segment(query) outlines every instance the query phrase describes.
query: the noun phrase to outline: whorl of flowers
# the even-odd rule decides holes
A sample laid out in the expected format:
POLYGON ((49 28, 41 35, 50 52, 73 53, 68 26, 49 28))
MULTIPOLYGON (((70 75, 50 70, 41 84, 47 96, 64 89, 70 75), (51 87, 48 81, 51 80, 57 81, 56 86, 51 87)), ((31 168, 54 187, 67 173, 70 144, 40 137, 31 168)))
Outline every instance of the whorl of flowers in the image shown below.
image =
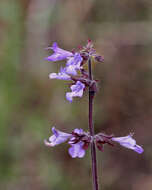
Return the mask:
POLYGON ((89 40, 87 45, 84 47, 75 52, 72 52, 64 50, 58 47, 57 43, 55 41, 52 46, 53 47, 46 48, 50 50, 50 49, 53 50, 54 53, 46 58, 45 59, 52 62, 61 61, 66 60, 65 67, 61 67, 59 72, 57 73, 51 73, 49 74, 49 78, 52 79, 67 80, 72 82, 71 88, 71 92, 67 92, 66 95, 66 99, 70 102, 74 101, 73 100, 73 97, 82 97, 83 95, 84 89, 89 86, 96 83, 96 81, 90 81, 86 70, 84 69, 84 65, 85 65, 89 57, 91 57, 95 59, 96 61, 101 62, 104 60, 102 56, 97 55, 93 46, 92 42, 89 40))
POLYGON ((76 158, 76 157, 80 158, 84 157, 86 149, 88 148, 92 140, 93 141, 94 140, 98 149, 101 151, 103 151, 104 144, 108 144, 112 146, 114 146, 113 141, 118 143, 122 146, 127 147, 125 148, 131 149, 140 154, 143 152, 143 148, 141 146, 137 145, 135 140, 131 137, 134 136, 131 134, 127 136, 121 137, 115 137, 112 135, 108 135, 101 133, 98 134, 93 137, 88 133, 90 132, 84 132, 83 129, 73 129, 75 130, 71 133, 68 133, 62 132, 58 130, 54 127, 52 127, 52 131, 53 135, 49 137, 49 139, 44 141, 47 146, 53 147, 57 145, 66 142, 67 140, 69 145, 70 143, 69 153, 72 158, 76 158))

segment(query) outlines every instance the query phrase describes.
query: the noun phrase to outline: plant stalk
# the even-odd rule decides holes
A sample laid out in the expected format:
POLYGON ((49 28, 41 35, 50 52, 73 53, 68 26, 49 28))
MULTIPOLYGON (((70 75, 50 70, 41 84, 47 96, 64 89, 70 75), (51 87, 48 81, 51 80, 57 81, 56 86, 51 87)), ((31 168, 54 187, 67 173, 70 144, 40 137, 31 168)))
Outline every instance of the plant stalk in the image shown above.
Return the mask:
MULTIPOLYGON (((92 167, 92 172, 93 186, 93 190, 98 190, 98 181, 97 166, 96 149, 95 143, 94 140, 91 143, 91 151, 92 167)), ((93 101, 95 93, 95 92, 91 86, 89 88, 89 126, 90 134, 93 138, 94 137, 94 133, 93 116, 93 101)), ((91 64, 91 60, 89 57, 88 62, 89 78, 91 81, 92 79, 92 71, 91 64)))

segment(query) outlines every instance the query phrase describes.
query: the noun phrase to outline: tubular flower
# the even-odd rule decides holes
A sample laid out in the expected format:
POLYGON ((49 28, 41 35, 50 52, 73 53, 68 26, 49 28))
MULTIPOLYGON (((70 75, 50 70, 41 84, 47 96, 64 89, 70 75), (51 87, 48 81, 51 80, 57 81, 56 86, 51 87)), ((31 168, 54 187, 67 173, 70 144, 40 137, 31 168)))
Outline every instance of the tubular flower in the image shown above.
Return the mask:
POLYGON ((95 140, 97 148, 101 151, 103 151, 103 148, 104 144, 108 144, 112 146, 115 146, 112 143, 112 141, 114 141, 120 144, 120 145, 125 147, 126 148, 131 149, 140 154, 143 153, 144 150, 143 149, 141 146, 137 145, 135 139, 132 138, 132 134, 128 135, 129 136, 119 137, 115 137, 112 135, 107 135, 103 133, 98 133, 100 134, 95 135, 95 140))
POLYGON ((72 102, 74 96, 75 97, 82 97, 83 95, 83 91, 85 87, 85 85, 79 81, 77 81, 76 84, 71 86, 71 88, 72 92, 67 92, 66 95, 66 99, 71 102, 72 102))
POLYGON ((50 73, 49 76, 50 79, 54 79, 65 80, 71 80, 71 77, 66 73, 66 69, 61 67, 60 72, 58 73, 50 73))
MULTIPOLYGON (((55 41, 52 46, 52 47, 48 48, 51 49, 55 52, 50 56, 48 58, 47 56, 46 60, 54 62, 55 61, 59 61, 67 59, 66 67, 64 69, 65 73, 73 75, 77 75, 77 70, 79 70, 82 68, 80 67, 82 60, 83 62, 83 59, 79 53, 73 53, 62 49, 58 47, 57 43, 55 41)), ((54 80, 54 76, 56 77, 56 75, 55 75, 51 75, 52 78, 51 79, 53 78, 54 80)))
POLYGON ((48 142, 46 139, 44 142, 46 146, 48 146, 53 147, 66 141, 69 140, 69 142, 68 142, 71 146, 68 151, 70 155, 72 158, 76 158, 76 157, 80 158, 84 157, 85 153, 86 148, 87 149, 90 142, 90 137, 88 133, 86 133, 81 129, 76 129, 71 133, 73 134, 65 133, 55 129, 55 127, 52 127, 52 129, 53 135, 49 137, 49 138, 48 142))
POLYGON ((57 43, 55 41, 52 46, 53 47, 48 48, 51 49, 55 52, 50 56, 48 58, 47 56, 46 60, 54 62, 52 61, 60 61, 65 59, 69 57, 72 57, 73 55, 73 53, 62 49, 58 47, 57 43))
POLYGON ((84 148, 83 150, 84 142, 79 142, 75 144, 72 144, 70 148, 69 149, 69 154, 70 154, 72 158, 76 158, 76 157, 80 158, 84 157, 85 153, 85 152, 84 148))
POLYGON ((84 131, 81 129, 75 129, 73 133, 73 137, 70 139, 69 143, 71 146, 69 149, 69 153, 73 159, 74 158, 78 157, 80 158, 84 157, 85 153, 84 145, 85 143, 81 141, 78 141, 78 139, 84 136, 84 131))
POLYGON ((142 151, 144 151, 142 147, 136 144, 136 141, 132 138, 132 134, 130 134, 130 135, 122 137, 115 137, 111 138, 111 140, 117 142, 122 146, 127 147, 125 148, 131 149, 140 154, 144 152, 142 151))
POLYGON ((52 131, 53 135, 49 137, 49 138, 48 142, 47 140, 44 141, 45 145, 50 146, 52 147, 62 143, 68 140, 72 135, 67 133, 65 133, 55 129, 55 127, 52 127, 52 131))
POLYGON ((65 66, 67 74, 76 75, 77 75, 77 70, 80 70, 81 68, 81 63, 83 59, 82 58, 79 53, 75 53, 73 57, 69 58, 69 59, 66 64, 66 68, 65 66))

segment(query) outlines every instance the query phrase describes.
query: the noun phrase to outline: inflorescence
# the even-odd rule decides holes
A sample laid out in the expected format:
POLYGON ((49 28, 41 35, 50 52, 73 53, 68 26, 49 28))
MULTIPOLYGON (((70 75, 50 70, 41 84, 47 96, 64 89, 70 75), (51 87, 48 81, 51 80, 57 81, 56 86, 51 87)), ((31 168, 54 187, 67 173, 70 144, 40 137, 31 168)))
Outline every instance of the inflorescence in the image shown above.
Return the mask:
POLYGON ((76 158, 77 157, 81 158, 84 157, 86 149, 87 149, 92 141, 94 141, 98 149, 98 150, 103 151, 103 148, 104 144, 108 144, 112 146, 114 146, 113 142, 117 142, 118 143, 126 148, 131 149, 140 154, 143 152, 143 148, 141 146, 137 145, 135 140, 132 138, 133 134, 129 134, 128 136, 120 137, 115 137, 112 135, 108 135, 101 133, 97 134, 93 137, 88 133, 90 132, 84 132, 83 129, 73 129, 75 130, 71 133, 68 133, 62 132, 58 130, 54 127, 52 127, 52 131, 53 135, 49 137, 49 139, 44 141, 47 146, 53 147, 57 145, 66 142, 67 140, 69 145, 70 143, 69 153, 72 158, 76 158))
POLYGON ((73 97, 81 97, 83 96, 84 88, 92 86, 94 89, 96 86, 96 81, 94 80, 90 80, 88 74, 84 68, 84 66, 87 62, 88 59, 91 58, 99 62, 103 62, 104 58, 103 57, 98 55, 93 47, 93 43, 89 40, 87 45, 84 47, 79 49, 77 52, 75 51, 72 52, 64 50, 58 47, 57 42, 53 43, 52 47, 46 48, 55 51, 52 55, 44 59, 53 62, 65 60, 66 60, 66 64, 65 68, 61 67, 59 72, 57 73, 50 73, 49 76, 50 79, 56 79, 63 80, 72 81, 71 90, 71 92, 67 92, 66 94, 66 98, 69 102, 73 102, 73 97))
MULTIPOLYGON (((72 51, 72 52, 64 50, 58 47, 57 42, 53 43, 52 47, 47 48, 48 50, 53 49, 54 53, 45 59, 52 62, 66 60, 66 64, 65 67, 61 67, 59 73, 53 73, 49 74, 49 79, 55 79, 71 81, 71 92, 66 92, 66 98, 69 102, 73 102, 73 97, 82 97, 84 90, 88 87, 95 93, 97 89, 97 80, 90 80, 88 70, 84 69, 84 65, 86 64, 89 59, 93 59, 96 61, 101 62, 105 61, 103 57, 97 54, 92 43, 89 39, 87 45, 81 48, 77 51, 72 51)), ((53 135, 49 137, 49 139, 45 141, 45 145, 53 147, 64 142, 68 141, 68 143, 71 147, 69 149, 69 153, 73 159, 77 157, 81 158, 84 157, 86 149, 87 149, 92 141, 94 141, 98 150, 103 151, 104 144, 108 144, 114 146, 113 141, 118 143, 126 148, 131 149, 140 154, 144 151, 142 147, 136 144, 136 141, 132 138, 133 134, 127 136, 121 137, 115 137, 112 135, 107 135, 103 133, 99 133, 93 136, 91 136, 89 132, 84 132, 83 129, 74 129, 73 133, 68 133, 62 132, 58 130, 54 127, 52 127, 53 135)))

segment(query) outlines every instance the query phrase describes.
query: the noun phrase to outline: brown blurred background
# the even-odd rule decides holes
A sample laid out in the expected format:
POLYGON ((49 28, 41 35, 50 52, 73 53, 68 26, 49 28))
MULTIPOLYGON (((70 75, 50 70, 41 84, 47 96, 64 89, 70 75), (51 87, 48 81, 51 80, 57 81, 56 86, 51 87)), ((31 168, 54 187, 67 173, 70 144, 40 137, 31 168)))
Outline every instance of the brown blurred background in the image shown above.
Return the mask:
POLYGON ((92 39, 97 50, 105 59, 105 64, 95 64, 93 70, 95 78, 99 80, 99 91, 96 96, 94 112, 94 121, 96 132, 102 131, 108 134, 114 133, 117 136, 125 136, 131 132, 135 133, 134 137, 139 145, 143 145, 145 151, 141 156, 132 151, 119 146, 112 148, 106 145, 104 153, 98 152, 98 167, 100 179, 100 189, 107 190, 152 190, 152 154, 151 150, 152 138, 152 131, 151 127, 152 123, 152 52, 152 1, 150 0, 73 0, 1 0, 0 3, 0 189, 7 190, 63 190, 92 189, 89 150, 83 159, 72 159, 68 154, 68 145, 64 144, 52 149, 44 146, 43 140, 50 135, 50 127, 54 125, 59 129, 69 132, 76 127, 79 128, 87 129, 88 98, 86 93, 82 99, 76 98, 71 105, 65 98, 65 94, 69 89, 65 81, 49 80, 48 75, 51 72, 57 72, 61 64, 52 64, 43 59, 52 52, 47 52, 44 48, 56 41, 63 48, 69 50, 80 45, 85 45, 88 38, 92 39))

